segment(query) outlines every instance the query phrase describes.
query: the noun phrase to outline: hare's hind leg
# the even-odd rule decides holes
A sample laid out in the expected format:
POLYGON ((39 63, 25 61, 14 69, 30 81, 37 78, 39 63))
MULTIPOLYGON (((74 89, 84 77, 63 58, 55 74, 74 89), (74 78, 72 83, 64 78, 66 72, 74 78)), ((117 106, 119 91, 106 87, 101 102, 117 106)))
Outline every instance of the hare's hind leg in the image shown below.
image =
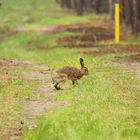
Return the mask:
POLYGON ((65 81, 61 81, 61 82, 55 84, 54 86, 57 90, 61 90, 61 86, 65 83, 65 81))
POLYGON ((60 90, 60 89, 59 85, 58 87, 59 83, 55 83, 54 88, 55 86, 56 90, 60 90))
POLYGON ((66 81, 64 80, 62 81, 58 84, 58 85, 60 89, 62 89, 61 86, 62 88, 62 84, 63 86, 66 81))

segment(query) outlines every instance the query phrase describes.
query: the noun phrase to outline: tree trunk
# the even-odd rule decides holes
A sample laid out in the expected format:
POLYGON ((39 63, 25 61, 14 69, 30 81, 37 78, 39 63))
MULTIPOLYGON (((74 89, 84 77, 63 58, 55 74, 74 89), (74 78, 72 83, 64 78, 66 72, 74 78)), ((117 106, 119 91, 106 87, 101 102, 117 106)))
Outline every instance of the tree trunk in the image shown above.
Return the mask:
POLYGON ((87 12, 92 12, 93 10, 93 0, 85 0, 84 3, 85 7, 87 12))
POLYGON ((114 4, 113 0, 109 0, 109 11, 111 19, 113 19, 114 15, 114 4))
POLYGON ((124 0, 125 10, 125 22, 128 26, 129 25, 132 23, 131 17, 132 19, 132 0, 124 0))
POLYGON ((96 14, 99 14, 101 11, 101 1, 103 0, 95 0, 95 8, 96 14))
POLYGON ((65 5, 65 0, 60 0, 60 6, 63 8, 65 5))
POLYGON ((72 5, 71 0, 65 0, 66 7, 69 9, 73 8, 72 7, 72 5))
POLYGON ((133 0, 133 4, 132 2, 133 6, 133 17, 132 30, 134 34, 138 33, 138 14, 137 3, 138 5, 137 0, 133 0))
POLYGON ((77 15, 83 15, 83 7, 84 1, 82 0, 75 0, 76 4, 76 9, 77 15))

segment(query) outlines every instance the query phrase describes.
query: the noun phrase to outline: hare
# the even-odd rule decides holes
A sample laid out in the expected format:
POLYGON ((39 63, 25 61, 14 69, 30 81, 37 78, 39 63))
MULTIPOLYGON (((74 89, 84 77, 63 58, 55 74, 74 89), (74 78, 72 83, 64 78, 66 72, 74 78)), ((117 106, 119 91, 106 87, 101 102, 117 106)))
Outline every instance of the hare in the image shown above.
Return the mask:
POLYGON ((72 66, 67 66, 57 69, 52 75, 52 79, 54 86, 57 90, 60 90, 61 89, 61 85, 65 83, 65 81, 70 80, 72 81, 73 86, 78 85, 78 80, 82 78, 84 75, 88 75, 88 68, 84 66, 84 61, 81 57, 80 60, 81 70, 80 68, 70 67, 72 66))

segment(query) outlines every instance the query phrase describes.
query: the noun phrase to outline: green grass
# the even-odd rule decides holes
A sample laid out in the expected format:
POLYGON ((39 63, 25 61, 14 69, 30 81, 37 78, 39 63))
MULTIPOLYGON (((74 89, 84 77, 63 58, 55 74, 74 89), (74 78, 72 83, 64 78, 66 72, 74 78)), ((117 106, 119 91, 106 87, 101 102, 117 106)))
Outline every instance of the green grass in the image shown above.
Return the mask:
MULTIPOLYGON (((71 82, 67 83, 68 88, 63 91, 58 91, 59 96, 54 97, 60 100, 65 100, 68 104, 68 106, 63 108, 57 108, 47 112, 43 117, 39 118, 37 126, 39 126, 34 130, 27 130, 21 139, 24 140, 34 140, 38 139, 43 140, 49 139, 50 140, 63 140, 67 139, 74 140, 82 140, 105 139, 109 140, 114 139, 136 139, 136 140, 140 138, 139 119, 140 113, 138 108, 139 98, 139 93, 138 82, 133 76, 121 71, 120 72, 121 64, 113 65, 111 61, 115 55, 113 55, 94 57, 85 56, 82 54, 76 54, 77 50, 72 50, 60 47, 52 48, 58 44, 54 42, 57 38, 62 37, 70 33, 63 33, 44 36, 44 34, 34 33, 20 33, 4 40, 1 43, 1 50, 0 57, 11 58, 22 60, 38 61, 50 66, 54 69, 65 65, 69 65, 79 67, 79 58, 84 56, 86 65, 89 69, 89 76, 83 78, 79 83, 78 87, 72 88, 71 82), (46 50, 39 49, 39 45, 45 46, 46 50), (47 49, 49 45, 51 46, 47 49)), ((30 86, 33 87, 29 84, 25 83, 21 80, 16 80, 10 81, 9 86, 15 87, 10 89, 12 95, 23 98, 22 94, 26 93, 25 96, 31 93, 30 86), (16 83, 22 90, 21 94, 16 94, 17 90, 16 91, 16 83)))
MULTIPOLYGON (((45 112, 38 120, 37 128, 33 130, 26 130, 20 140, 95 140, 136 140, 140 139, 140 130, 139 125, 140 121, 139 98, 140 90, 138 80, 132 75, 126 73, 121 70, 122 65, 112 63, 112 58, 115 56, 125 57, 125 55, 119 54, 99 56, 97 57, 86 56, 82 54, 77 53, 78 49, 73 49, 73 50, 64 48, 56 43, 55 40, 64 36, 71 35, 69 32, 59 33, 48 35, 41 33, 28 32, 24 33, 19 33, 0 41, 0 59, 4 58, 9 59, 36 61, 48 65, 54 69, 62 66, 69 65, 79 67, 79 58, 84 56, 85 64, 89 69, 89 75, 80 80, 78 86, 73 88, 71 82, 66 83, 68 89, 61 91, 54 91, 57 95, 53 97, 58 100, 62 100, 68 103, 68 106, 60 107, 45 112)), ((81 22, 89 22, 89 19, 104 19, 107 15, 95 16, 94 14, 78 17, 71 11, 63 10, 54 3, 54 0, 44 0, 36 1, 30 0, 26 1, 12 0, 5 0, 2 7, 0 10, 1 21, 0 26, 23 26, 27 28, 38 28, 42 25, 50 25, 67 24, 81 22)), ((3 128, 8 121, 10 125, 13 120, 19 118, 23 108, 22 104, 16 100, 19 99, 34 98, 33 90, 38 87, 38 83, 24 80, 20 77, 20 73, 26 71, 26 69, 15 67, 15 69, 10 69, 10 79, 0 82, 0 115, 3 114, 0 120, 0 128, 3 128)), ((4 72, 0 70, 0 76, 4 76, 4 72)))
POLYGON ((24 33, 19 33, 14 35, 11 37, 7 38, 0 42, 0 50, 1 48, 0 54, 0 58, 13 59, 25 60, 36 61, 43 61, 44 63, 44 58, 43 58, 36 54, 36 51, 40 51, 38 50, 42 48, 47 49, 43 51, 41 52, 46 52, 46 50, 57 46, 57 42, 54 41, 57 40, 57 39, 65 36, 71 35, 73 33, 66 32, 58 33, 49 35, 45 35, 42 33, 38 33, 32 32, 34 33, 22 32, 24 33))
MULTIPOLYGON (((69 89, 62 91, 58 91, 59 95, 58 99, 65 100, 71 104, 67 107, 63 108, 58 108, 48 112, 44 117, 40 118, 38 124, 38 128, 32 131, 27 131, 21 139, 26 140, 30 140, 39 139, 43 140, 47 139, 52 140, 63 140, 67 139, 72 140, 82 140, 105 139, 109 140, 114 139, 136 139, 136 140, 140 138, 140 130, 138 126, 140 117, 140 113, 138 109, 139 95, 138 81, 133 78, 133 76, 119 70, 120 65, 112 65, 110 57, 102 59, 95 58, 84 56, 86 65, 89 69, 89 76, 85 77, 79 82, 79 86, 74 88, 68 82, 69 89), (107 65, 103 65, 102 63, 107 61, 111 63, 107 65), (97 72, 100 68, 101 72, 97 72)), ((39 51, 39 54, 46 58, 46 63, 55 68, 61 66, 65 65, 69 65, 78 66, 80 62, 78 62, 80 55, 78 55, 69 50, 62 48, 58 48, 47 52, 39 51), (64 55, 66 57, 60 57, 64 55)))

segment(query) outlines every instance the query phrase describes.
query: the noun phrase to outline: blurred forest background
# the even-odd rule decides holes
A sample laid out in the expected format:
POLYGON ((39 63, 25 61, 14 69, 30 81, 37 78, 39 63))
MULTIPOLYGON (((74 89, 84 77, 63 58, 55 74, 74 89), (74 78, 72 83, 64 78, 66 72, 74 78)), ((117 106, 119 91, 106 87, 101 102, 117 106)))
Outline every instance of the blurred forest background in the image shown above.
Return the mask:
POLYGON ((140 32, 140 1, 138 0, 56 0, 61 6, 63 8, 65 7, 69 9, 74 9, 77 14, 79 15, 83 15, 84 13, 88 13, 95 12, 96 14, 100 14, 105 12, 110 14, 110 16, 113 20, 114 12, 114 4, 118 2, 120 3, 121 9, 120 13, 121 15, 121 22, 125 23, 127 26, 131 26, 131 28, 134 34, 140 32))
MULTIPOLYGON (((57 4, 58 2, 62 8, 67 8, 71 10, 73 10, 80 16, 86 13, 91 13, 95 12, 97 14, 105 13, 109 13, 112 20, 114 17, 114 7, 115 3, 120 3, 121 10, 120 11, 121 19, 121 23, 125 23, 126 25, 131 27, 133 33, 136 34, 140 32, 140 1, 138 0, 56 0, 57 4)), ((0 1, 0 6, 2 6, 2 1, 0 1)))

